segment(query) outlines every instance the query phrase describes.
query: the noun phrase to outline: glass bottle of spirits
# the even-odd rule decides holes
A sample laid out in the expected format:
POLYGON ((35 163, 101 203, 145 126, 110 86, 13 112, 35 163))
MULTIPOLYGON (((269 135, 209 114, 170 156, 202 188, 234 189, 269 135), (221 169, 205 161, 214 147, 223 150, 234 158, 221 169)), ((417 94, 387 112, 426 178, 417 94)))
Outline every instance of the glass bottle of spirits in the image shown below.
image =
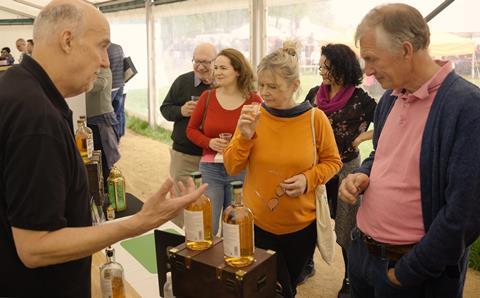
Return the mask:
POLYGON ((84 121, 84 126, 86 130, 88 135, 87 142, 87 151, 89 160, 92 159, 93 155, 94 147, 93 135, 93 131, 87 125, 86 117, 84 116, 80 116, 79 118, 84 121))
POLYGON ((91 135, 92 137, 92 143, 93 141, 93 131, 88 127, 87 123, 86 116, 82 115, 78 117, 80 118, 79 119, 83 121, 84 121, 86 129, 90 136, 91 135))
POLYGON ((109 246, 105 251, 107 259, 107 262, 100 267, 100 279, 102 295, 103 298, 125 298, 124 274, 124 270, 120 263, 115 261, 115 256, 114 249, 109 246))
POLYGON ((166 275, 166 281, 163 288, 164 293, 163 298, 175 298, 173 291, 172 279, 171 272, 167 272, 166 275))
POLYGON ((85 121, 80 119, 77 122, 77 130, 75 136, 76 144, 81 156, 84 163, 86 163, 91 159, 93 151, 93 135, 90 129, 86 127, 85 121))
POLYGON ((116 212, 122 211, 127 208, 126 204, 125 191, 125 180, 120 171, 116 166, 113 166, 107 179, 108 198, 110 203, 116 212))
MULTIPOLYGON (((210 247, 213 241, 212 226, 212 208, 210 199, 205 195, 203 195, 194 202, 189 204, 184 210, 185 235, 186 245, 189 249, 196 250, 204 250, 210 247)), ((197 188, 202 184, 202 176, 200 172, 193 172, 191 175, 197 188)))
POLYGON ((254 223, 253 214, 249 208, 243 205, 243 196, 242 192, 243 188, 243 183, 240 181, 231 182, 232 192, 232 204, 223 211, 223 221, 222 219, 223 231, 224 257, 226 263, 233 267, 244 267, 250 265, 254 260, 254 223))
POLYGON ((110 221, 115 219, 115 210, 110 203, 107 208, 107 220, 110 221))

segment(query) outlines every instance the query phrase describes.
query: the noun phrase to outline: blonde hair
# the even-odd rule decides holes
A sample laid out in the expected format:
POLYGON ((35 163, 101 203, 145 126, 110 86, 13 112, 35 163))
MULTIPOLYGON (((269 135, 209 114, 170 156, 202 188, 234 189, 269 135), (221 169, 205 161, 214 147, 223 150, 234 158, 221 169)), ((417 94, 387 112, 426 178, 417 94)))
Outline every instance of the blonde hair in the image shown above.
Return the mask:
POLYGON ((407 41, 411 43, 415 51, 428 48, 430 40, 430 32, 427 24, 420 12, 413 7, 405 4, 397 3, 392 4, 381 5, 374 8, 365 16, 357 27, 355 34, 355 43, 356 45, 365 32, 371 29, 375 29, 380 41, 385 42, 385 47, 392 52, 400 48, 403 42, 407 41))
POLYGON ((290 84, 299 79, 299 69, 297 49, 299 45, 299 42, 290 40, 283 43, 283 47, 276 50, 263 58, 256 69, 258 74, 265 71, 269 71, 278 75, 285 80, 290 84))

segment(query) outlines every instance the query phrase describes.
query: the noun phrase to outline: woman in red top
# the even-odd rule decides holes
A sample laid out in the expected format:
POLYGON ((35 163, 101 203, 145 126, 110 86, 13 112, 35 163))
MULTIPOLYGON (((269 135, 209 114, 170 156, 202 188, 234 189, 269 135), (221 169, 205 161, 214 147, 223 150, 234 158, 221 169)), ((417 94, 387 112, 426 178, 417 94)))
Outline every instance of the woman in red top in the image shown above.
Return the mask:
POLYGON ((218 233, 219 222, 221 211, 230 204, 230 195, 229 183, 236 180, 243 180, 245 172, 230 177, 225 171, 222 154, 235 130, 242 107, 256 102, 261 103, 261 99, 254 90, 255 79, 251 66, 242 53, 237 50, 229 48, 221 51, 217 56, 214 62, 214 69, 215 89, 205 91, 200 97, 199 101, 192 115, 187 128, 187 137, 194 143, 204 149, 200 165, 203 181, 209 185, 206 193, 211 199, 213 208, 212 221, 214 235, 218 233))

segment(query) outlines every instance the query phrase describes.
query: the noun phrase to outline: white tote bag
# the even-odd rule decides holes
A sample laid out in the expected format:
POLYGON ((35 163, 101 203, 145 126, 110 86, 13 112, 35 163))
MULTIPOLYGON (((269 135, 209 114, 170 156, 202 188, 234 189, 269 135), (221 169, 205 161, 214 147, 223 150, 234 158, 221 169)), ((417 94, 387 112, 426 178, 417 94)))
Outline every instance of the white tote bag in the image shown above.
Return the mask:
MULTIPOLYGON (((316 216, 317 238, 317 246, 319 249, 323 260, 330 265, 334 257, 336 237, 331 221, 325 185, 319 185, 315 188, 316 216)), ((313 139, 314 166, 318 163, 315 127, 314 122, 315 108, 311 108, 311 127, 313 139)))

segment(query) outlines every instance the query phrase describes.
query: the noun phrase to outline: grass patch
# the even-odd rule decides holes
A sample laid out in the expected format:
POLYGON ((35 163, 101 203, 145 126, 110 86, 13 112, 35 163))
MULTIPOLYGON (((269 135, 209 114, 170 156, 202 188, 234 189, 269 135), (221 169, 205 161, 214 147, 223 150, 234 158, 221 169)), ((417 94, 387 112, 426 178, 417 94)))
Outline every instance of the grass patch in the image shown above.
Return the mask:
POLYGON ((469 260, 469 267, 470 267, 478 271, 480 271, 480 238, 479 238, 472 244, 471 249, 469 260))
POLYGON ((171 131, 158 126, 150 126, 148 122, 141 119, 137 117, 126 114, 126 126, 130 129, 139 134, 159 141, 168 145, 172 145, 171 135, 171 131))

